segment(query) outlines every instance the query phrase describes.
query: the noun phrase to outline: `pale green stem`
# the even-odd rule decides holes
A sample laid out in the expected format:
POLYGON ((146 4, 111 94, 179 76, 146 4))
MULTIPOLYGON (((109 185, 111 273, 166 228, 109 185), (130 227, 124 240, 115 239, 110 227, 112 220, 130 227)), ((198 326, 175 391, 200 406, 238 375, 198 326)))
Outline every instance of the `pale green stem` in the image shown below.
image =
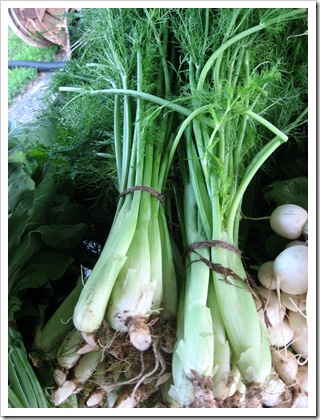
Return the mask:
POLYGON ((121 162, 122 152, 122 143, 120 130, 121 125, 120 120, 120 100, 119 96, 115 96, 114 113, 114 134, 115 152, 117 165, 117 177, 119 184, 119 191, 122 191, 123 186, 121 182, 122 166, 121 162))
MULTIPOLYGON (((130 161, 130 157, 132 144, 132 120, 131 111, 130 96, 125 94, 124 99, 124 113, 123 122, 124 120, 123 129, 123 137, 122 160, 122 171, 120 179, 121 180, 120 187, 120 192, 122 192, 127 184, 129 173, 129 167, 128 162, 130 161)), ((123 86, 126 91, 127 88, 127 78, 125 75, 123 78, 123 86)))
MULTIPOLYGON (((249 184, 254 176, 262 165, 281 144, 285 141, 283 135, 282 138, 276 136, 259 151, 249 165, 238 188, 236 193, 233 199, 228 213, 227 222, 227 231, 230 242, 234 244, 234 223, 235 217, 241 203, 244 194, 249 184)), ((284 137, 287 139, 287 136, 284 137)))
MULTIPOLYGON (((86 90, 82 88, 70 87, 60 87, 58 91, 73 92, 79 92, 82 94, 96 95, 100 94, 113 95, 119 95, 123 96, 126 95, 138 98, 144 99, 153 103, 155 103, 161 106, 166 107, 183 115, 188 116, 193 112, 186 108, 175 103, 177 101, 169 101, 154 95, 143 92, 130 89, 112 89, 90 90, 86 90)), ((214 128, 214 123, 208 118, 200 114, 197 118, 202 122, 209 126, 214 128)), ((184 101, 188 98, 183 98, 184 101)))
POLYGON ((287 141, 288 138, 284 132, 280 130, 271 123, 264 118, 259 115, 251 110, 248 110, 244 112, 245 114, 254 119, 258 122, 264 126, 283 141, 287 141))
POLYGON ((208 105, 206 105, 199 108, 192 112, 191 111, 188 117, 187 117, 181 125, 175 138, 172 145, 169 155, 168 160, 168 164, 165 169, 164 176, 160 178, 165 182, 167 178, 171 163, 172 163, 175 153, 177 147, 184 132, 186 128, 193 120, 201 115, 207 111, 212 106, 208 105))
MULTIPOLYGON (((151 24, 158 47, 162 65, 165 83, 165 97, 168 97, 170 93, 170 79, 167 61, 166 60, 166 55, 164 51, 163 45, 163 41, 161 41, 160 36, 153 22, 152 23, 152 18, 150 17, 148 9, 144 8, 144 10, 148 19, 148 22, 151 24)), ((165 32, 166 36, 168 31, 167 25, 165 25, 165 29, 166 33, 165 32)))
POLYGON ((203 68, 199 78, 197 89, 202 90, 207 75, 211 68, 213 64, 222 53, 228 48, 235 43, 244 38, 268 27, 291 18, 293 18, 303 13, 306 13, 306 9, 294 9, 294 10, 277 17, 261 23, 238 34, 228 40, 217 49, 211 56, 203 68))

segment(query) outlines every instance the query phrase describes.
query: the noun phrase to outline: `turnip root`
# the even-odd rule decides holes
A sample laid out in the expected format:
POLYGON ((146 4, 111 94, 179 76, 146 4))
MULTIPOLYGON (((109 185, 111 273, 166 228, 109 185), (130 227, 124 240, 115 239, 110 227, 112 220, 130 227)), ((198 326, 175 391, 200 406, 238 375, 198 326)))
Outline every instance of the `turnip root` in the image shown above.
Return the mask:
POLYGON ((302 232, 305 239, 307 240, 308 238, 308 222, 304 225, 303 230, 303 232, 302 232))
MULTIPOLYGON (((265 304, 265 310, 272 327, 279 325, 285 317, 286 311, 285 307, 279 302, 276 291, 272 290, 268 290, 264 287, 258 286, 259 291, 262 297, 266 299, 265 304)), ((255 299, 255 303, 257 310, 258 316, 261 321, 264 322, 264 312, 260 300, 255 299)))
POLYGON ((296 405, 295 404, 294 408, 308 408, 308 396, 305 396, 301 395, 298 399, 296 405))
POLYGON ((284 204, 276 208, 271 215, 270 220, 270 225, 273 231, 279 235, 285 238, 290 239, 298 239, 302 235, 304 227, 308 220, 308 214, 306 210, 299 206, 292 204, 284 204))
POLYGON ((308 366, 307 364, 305 365, 301 365, 298 367, 297 378, 303 392, 307 395, 308 395, 308 366))
POLYGON ((294 295, 283 292, 281 292, 281 300, 284 306, 291 311, 296 312, 301 311, 304 315, 306 312, 306 294, 298 295, 294 295))
POLYGON ((269 407, 273 407, 278 405, 282 403, 284 399, 284 393, 286 386, 284 382, 275 374, 276 375, 272 375, 266 387, 262 390, 261 395, 263 404, 269 407))
POLYGON ((307 408, 308 406, 308 365, 301 365, 303 366, 299 366, 297 374, 297 380, 301 388, 302 392, 295 406, 295 408, 307 408))
POLYGON ((294 354, 285 348, 278 350, 274 347, 271 347, 271 350, 273 366, 275 370, 286 385, 290 386, 296 383, 296 378, 299 366, 296 358, 294 354))
POLYGON ((307 337, 308 333, 308 329, 307 320, 305 316, 299 312, 289 311, 288 312, 288 317, 289 323, 292 329, 298 334, 307 337))
POLYGON ((271 344, 277 347, 283 347, 289 344, 293 338, 294 334, 294 332, 290 326, 288 321, 285 317, 282 322, 274 327, 267 329, 267 333, 269 340, 271 344))
POLYGON ((308 247, 301 245, 290 247, 281 252, 276 258, 274 262, 274 272, 280 289, 289 294, 295 294, 297 295, 306 293, 308 289, 308 247))
POLYGON ((267 261, 261 265, 258 271, 258 278, 261 285, 267 289, 272 290, 276 290, 277 286, 276 277, 275 279, 273 267, 274 267, 274 261, 267 261))
POLYGON ((300 334, 294 333, 293 338, 292 336, 292 341, 290 345, 297 354, 298 355, 304 359, 308 359, 308 337, 300 334))

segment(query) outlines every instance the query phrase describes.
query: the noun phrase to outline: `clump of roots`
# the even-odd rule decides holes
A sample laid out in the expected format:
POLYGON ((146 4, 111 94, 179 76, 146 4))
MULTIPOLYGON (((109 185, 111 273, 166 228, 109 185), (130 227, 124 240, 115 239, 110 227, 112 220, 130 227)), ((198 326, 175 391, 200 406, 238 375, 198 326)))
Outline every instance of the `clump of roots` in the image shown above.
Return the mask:
POLYGON ((196 371, 192 371, 194 378, 192 381, 194 392, 194 397, 192 402, 189 406, 189 408, 216 408, 220 406, 216 400, 212 388, 212 377, 200 376, 196 371))
MULTIPOLYGON (((148 325, 143 318, 139 320, 129 320, 129 333, 121 333, 114 330, 104 321, 99 331, 95 335, 93 344, 89 344, 85 341, 79 346, 80 358, 76 365, 66 372, 63 379, 53 391, 53 400, 56 406, 61 404, 73 394, 78 394, 79 406, 89 408, 98 407, 133 408, 138 406, 159 390, 159 386, 168 380, 172 374, 167 370, 171 362, 170 348, 173 338, 167 335, 175 329, 160 324, 157 319, 149 320, 148 325), (78 364, 86 354, 99 353, 101 357, 95 369, 88 377, 82 376, 85 380, 80 380, 76 375, 78 364), (152 340, 145 350, 139 350, 132 342, 132 329, 148 329, 152 340)), ((144 348, 144 342, 141 347, 144 348)))
POLYGON ((201 376, 194 371, 192 371, 194 378, 192 381, 194 392, 194 397, 192 403, 187 407, 192 408, 262 408, 261 388, 261 384, 256 384, 254 383, 246 385, 243 390, 237 390, 229 397, 223 400, 217 398, 214 394, 212 382, 212 377, 201 376))

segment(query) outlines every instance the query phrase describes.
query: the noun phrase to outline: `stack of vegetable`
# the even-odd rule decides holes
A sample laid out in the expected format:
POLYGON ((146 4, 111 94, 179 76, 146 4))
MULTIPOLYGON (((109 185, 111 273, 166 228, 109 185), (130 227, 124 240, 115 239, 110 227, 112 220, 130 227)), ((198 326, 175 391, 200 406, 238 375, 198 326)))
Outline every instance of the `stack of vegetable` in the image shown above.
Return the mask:
POLYGON ((274 24, 281 25, 281 21, 301 16, 298 10, 272 15, 273 11, 245 10, 231 10, 229 18, 222 12, 215 17, 215 22, 225 28, 216 45, 212 45, 212 54, 206 61, 203 51, 208 51, 214 39, 208 35, 210 18, 209 12, 200 15, 198 10, 177 12, 174 25, 184 56, 188 57, 187 81, 193 100, 194 111, 181 127, 185 135, 181 145, 181 164, 184 187, 184 199, 181 211, 187 254, 189 260, 184 295, 180 304, 178 319, 178 340, 173 359, 173 386, 168 393, 182 406, 252 407, 261 405, 259 392, 269 380, 271 365, 269 343, 264 327, 257 318, 253 296, 263 302, 259 289, 255 288, 243 266, 239 249, 239 231, 240 211, 244 192, 257 171, 276 148, 287 139, 287 134, 299 124, 305 113, 303 106, 295 121, 291 110, 283 110, 285 95, 293 96, 297 93, 295 84, 290 87, 283 82, 280 63, 287 61, 287 51, 279 49, 272 28, 274 24), (193 47, 193 42, 198 37, 208 41, 203 50, 193 47), (198 115, 209 116, 214 123, 212 128, 196 119, 198 115), (273 60, 267 49, 273 45, 277 50, 277 60, 273 60), (203 23, 202 33, 194 23, 201 18, 203 23), (266 46, 260 57, 256 46, 260 44, 266 46), (188 38, 183 37, 182 27, 187 28, 188 38), (282 111, 277 106, 281 102, 282 111))
POLYGON ((74 262, 73 250, 85 237, 87 230, 85 212, 82 206, 72 201, 72 197, 58 190, 53 179, 56 169, 52 162, 43 162, 38 149, 44 146, 49 147, 56 139, 56 121, 52 119, 44 119, 36 122, 21 125, 11 120, 9 127, 8 175, 9 245, 8 251, 9 261, 9 281, 8 285, 9 297, 9 406, 17 408, 43 408, 52 406, 30 363, 28 353, 35 331, 39 326, 39 320, 45 319, 45 309, 49 306, 51 299, 57 300, 70 291, 70 285, 63 278, 74 262), (59 293, 55 293, 54 282, 62 278, 59 293))
MULTIPOLYGON (((306 37, 300 36, 307 28, 306 9, 82 9, 79 16, 81 35, 78 51, 78 61, 72 62, 56 78, 63 107, 59 112, 60 132, 78 140, 82 134, 77 122, 65 115, 83 115, 85 103, 90 107, 89 121, 105 121, 103 149, 91 157, 103 159, 118 193, 113 222, 102 252, 90 275, 81 281, 34 338, 33 347, 39 357, 47 353, 52 364, 54 387, 51 397, 55 407, 76 396, 79 407, 136 407, 157 391, 168 407, 261 407, 266 404, 265 389, 272 385, 274 354, 270 331, 269 306, 265 304, 265 292, 255 283, 243 262, 245 238, 241 236, 241 210, 247 188, 259 170, 278 147, 302 137, 307 118, 306 37)), ((286 392, 287 406, 295 406, 302 385, 286 392)), ((80 153, 90 159, 81 139, 80 153)))
MULTIPOLYGON (((263 403, 268 406, 285 406, 288 398, 288 389, 294 390, 294 407, 308 407, 308 335, 307 312, 308 272, 308 248, 306 243, 308 232, 308 212, 303 208, 294 204, 284 204, 277 207, 270 216, 270 226, 275 233, 290 241, 282 252, 272 261, 267 261, 260 266, 258 273, 258 278, 261 285, 259 289, 266 302, 264 309, 271 324, 267 330, 269 341, 272 346, 273 372, 267 387, 262 394, 263 403)), ((263 318, 260 302, 256 301, 258 313, 263 318)))
MULTIPOLYGON (((97 63, 87 63, 87 67, 92 69, 94 78, 101 78, 104 83, 113 87, 112 96, 106 99, 114 117, 113 146, 116 168, 116 181, 119 193, 117 209, 109 236, 99 259, 84 286, 74 310, 73 319, 74 327, 57 352, 56 381, 58 386, 53 395, 53 401, 57 406, 89 379, 97 366, 104 362, 108 352, 111 357, 107 364, 106 371, 116 370, 115 377, 117 382, 109 384, 105 381, 103 388, 118 388, 121 382, 125 384, 140 384, 144 381, 157 380, 166 372, 166 366, 160 353, 161 336, 175 316, 177 301, 175 270, 162 193, 172 160, 172 138, 173 114, 164 113, 147 100, 149 96, 169 97, 171 90, 170 70, 165 58, 170 54, 168 39, 168 18, 160 9, 148 12, 132 9, 98 9, 87 13, 96 13, 98 40, 90 38, 90 42, 100 42, 106 54, 107 65, 101 66, 97 63), (122 370, 118 360, 124 358, 123 351, 126 356, 129 369, 124 378, 119 380, 122 370), (75 348, 72 361, 65 362, 65 344, 69 350, 75 348), (150 348, 155 362, 146 361, 143 352, 150 348), (108 22, 108 30, 99 27, 99 20, 103 18, 108 22), (117 344, 118 351, 112 350, 118 333, 123 341, 117 344), (126 332, 133 348, 127 352, 126 332), (74 366, 73 379, 68 380, 68 373, 74 366), (140 92, 132 99, 132 92, 140 92), (152 336, 150 329, 154 325, 152 336)), ((130 398, 135 405, 135 388, 130 398)), ((37 342, 37 347, 41 349, 43 344, 37 342)))

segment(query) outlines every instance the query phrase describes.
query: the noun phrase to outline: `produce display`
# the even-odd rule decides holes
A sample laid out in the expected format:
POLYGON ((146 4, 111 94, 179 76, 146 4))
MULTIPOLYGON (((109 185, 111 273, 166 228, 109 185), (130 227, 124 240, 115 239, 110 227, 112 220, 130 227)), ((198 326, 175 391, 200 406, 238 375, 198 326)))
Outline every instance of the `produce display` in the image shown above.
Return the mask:
MULTIPOLYGON (((273 231, 289 239, 297 240, 304 237, 305 241, 289 242, 284 250, 273 261, 269 261, 261 265, 258 272, 258 278, 261 284, 259 291, 266 300, 264 311, 267 315, 270 324, 267 333, 271 347, 271 352, 273 365, 271 378, 267 386, 262 393, 262 401, 267 406, 281 406, 288 398, 288 389, 291 389, 291 396, 294 400, 294 407, 308 407, 308 387, 307 383, 308 367, 308 334, 307 311, 308 279, 308 257, 307 234, 308 213, 300 206, 289 204, 285 204, 277 207, 271 215, 270 220, 270 225, 273 231), (293 351, 288 350, 289 346, 293 351)), ((257 299, 256 304, 258 313, 262 314, 260 303, 257 299)))
POLYGON ((24 349, 22 359, 31 373, 19 388, 15 358, 10 356, 9 407, 78 408, 308 408, 308 243, 307 168, 303 159, 307 155, 308 110, 307 9, 292 8, 116 8, 84 8, 76 13, 73 31, 76 35, 69 63, 54 75, 50 93, 56 99, 33 124, 9 125, 9 313, 10 346, 9 355, 14 355, 15 341, 24 349), (286 166, 292 156, 295 170, 286 166))

